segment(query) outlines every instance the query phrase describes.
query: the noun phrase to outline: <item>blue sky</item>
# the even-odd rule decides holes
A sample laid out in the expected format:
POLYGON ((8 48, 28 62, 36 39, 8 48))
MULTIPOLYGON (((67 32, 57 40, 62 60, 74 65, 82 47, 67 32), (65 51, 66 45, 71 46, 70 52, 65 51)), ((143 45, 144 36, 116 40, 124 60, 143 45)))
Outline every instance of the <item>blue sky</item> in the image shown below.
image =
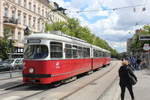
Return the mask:
POLYGON ((72 0, 63 0, 66 2, 70 2, 72 0))
POLYGON ((78 18, 83 26, 88 26, 94 34, 107 41, 111 47, 116 49, 118 52, 122 52, 126 51, 126 43, 127 39, 133 36, 134 32, 134 30, 139 28, 143 26, 145 24, 149 24, 150 22, 150 14, 149 16, 150 10, 150 5, 149 7, 150 1, 148 0, 51 0, 49 1, 54 1, 58 3, 60 6, 68 9, 67 11, 67 15, 71 17, 78 18), (144 5, 143 6, 131 8, 119 9, 114 11, 112 10, 108 10, 108 9, 124 7, 138 5, 140 4, 144 5), (88 12, 76 13, 76 11, 86 11, 89 10, 99 10, 95 12, 88 12), (145 7, 146 7, 146 11, 144 12, 142 12, 142 8, 145 7), (133 9, 137 9, 136 10, 134 13, 133 9), (136 25, 134 24, 138 23, 138 25, 136 25))
POLYGON ((84 14, 80 15, 87 21, 91 24, 92 24, 98 21, 99 20, 107 19, 109 17, 107 16, 94 16, 93 18, 89 18, 84 14))

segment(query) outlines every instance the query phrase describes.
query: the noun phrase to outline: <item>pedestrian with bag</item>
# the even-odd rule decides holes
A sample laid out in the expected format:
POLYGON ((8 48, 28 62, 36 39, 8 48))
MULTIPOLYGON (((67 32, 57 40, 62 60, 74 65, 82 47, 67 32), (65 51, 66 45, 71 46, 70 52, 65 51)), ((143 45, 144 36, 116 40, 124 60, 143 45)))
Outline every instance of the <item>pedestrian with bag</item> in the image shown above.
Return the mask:
POLYGON ((132 100, 136 100, 135 99, 133 91, 133 85, 135 85, 137 81, 137 78, 134 74, 131 68, 130 66, 129 68, 129 64, 127 60, 123 61, 122 60, 122 65, 119 70, 119 74, 120 80, 119 84, 121 89, 121 100, 124 100, 124 97, 126 88, 127 88, 130 94, 132 100))

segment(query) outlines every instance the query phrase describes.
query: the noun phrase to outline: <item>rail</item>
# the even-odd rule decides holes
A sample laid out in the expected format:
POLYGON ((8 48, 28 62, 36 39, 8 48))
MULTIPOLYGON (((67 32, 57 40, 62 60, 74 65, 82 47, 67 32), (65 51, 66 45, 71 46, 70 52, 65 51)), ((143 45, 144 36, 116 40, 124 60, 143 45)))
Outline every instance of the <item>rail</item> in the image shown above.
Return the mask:
MULTIPOLYGON (((27 89, 31 89, 32 91, 32 93, 29 92, 29 94, 25 94, 24 96, 18 96, 20 100, 24 100, 31 99, 32 97, 32 100, 34 96, 38 96, 44 93, 46 93, 46 94, 53 88, 55 88, 55 83, 53 87, 53 85, 49 85, 45 87, 44 85, 43 89, 41 85, 39 86, 40 85, 35 86, 31 85, 25 85, 21 83, 22 84, 18 84, 14 86, 8 87, 4 90, 10 90, 8 91, 3 92, 5 93, 0 93, 0 95, 7 96, 7 95, 11 95, 11 93, 15 91, 16 93, 20 93, 21 91, 23 92, 22 93, 26 92, 26 90, 27 89), (37 90, 39 91, 33 91, 33 89, 37 90), (25 90, 25 91, 23 91, 21 90, 25 90), (18 91, 19 89, 20 91, 18 91)), ((113 62, 112 67, 110 67, 107 71, 106 69, 103 73, 92 79, 88 82, 87 82, 78 88, 77 88, 63 96, 64 97, 60 97, 60 98, 56 100, 61 100, 68 99, 66 98, 72 95, 84 88, 90 84, 91 84, 95 81, 102 78, 103 77, 108 74, 108 73, 113 71, 114 69, 115 71, 115 65, 113 62)), ((101 97, 102 96, 98 97, 101 98, 101 97)), ((56 86, 57 88, 57 85, 56 86)))

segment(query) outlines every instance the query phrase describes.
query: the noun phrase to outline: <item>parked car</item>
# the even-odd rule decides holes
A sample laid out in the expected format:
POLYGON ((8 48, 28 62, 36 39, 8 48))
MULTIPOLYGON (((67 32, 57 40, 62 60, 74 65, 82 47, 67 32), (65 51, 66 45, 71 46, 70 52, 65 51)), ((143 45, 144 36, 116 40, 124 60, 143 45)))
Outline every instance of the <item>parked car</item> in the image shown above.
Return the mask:
POLYGON ((11 67, 10 62, 12 61, 8 60, 6 60, 1 62, 0 63, 0 71, 6 71, 10 70, 11 67))
POLYGON ((23 69, 23 58, 18 59, 16 60, 15 69, 23 69))
POLYGON ((23 58, 7 59, 1 62, 1 64, 0 64, 0 69, 1 71, 8 71, 8 70, 21 69, 19 67, 21 67, 21 65, 23 65, 22 61, 23 61, 23 58), (19 67, 18 66, 19 66, 19 67))

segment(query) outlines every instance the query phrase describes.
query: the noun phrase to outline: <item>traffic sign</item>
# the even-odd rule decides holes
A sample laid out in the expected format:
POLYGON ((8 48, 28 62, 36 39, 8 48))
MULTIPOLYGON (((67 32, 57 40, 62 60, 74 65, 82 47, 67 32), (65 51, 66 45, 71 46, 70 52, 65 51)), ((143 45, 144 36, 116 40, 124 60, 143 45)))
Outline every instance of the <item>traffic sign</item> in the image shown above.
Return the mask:
POLYGON ((139 40, 150 40, 150 35, 141 35, 139 38, 139 40))
POLYGON ((143 49, 147 51, 150 50, 150 45, 148 44, 144 44, 143 49))

